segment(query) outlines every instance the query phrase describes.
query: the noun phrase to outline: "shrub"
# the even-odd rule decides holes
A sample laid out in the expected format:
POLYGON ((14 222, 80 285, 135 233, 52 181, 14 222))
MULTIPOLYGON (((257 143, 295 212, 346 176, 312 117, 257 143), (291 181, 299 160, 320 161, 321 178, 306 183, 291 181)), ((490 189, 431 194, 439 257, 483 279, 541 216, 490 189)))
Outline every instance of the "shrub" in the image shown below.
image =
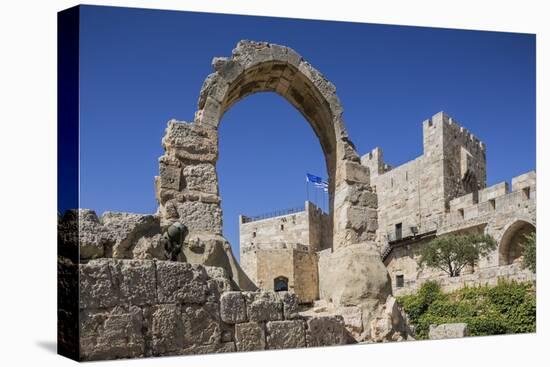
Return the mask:
POLYGON ((522 283, 501 281, 495 286, 466 287, 450 293, 443 293, 436 282, 428 282, 422 285, 416 294, 397 298, 408 316, 411 323, 414 327, 417 339, 427 339, 430 324, 456 323, 461 322, 467 323, 470 331, 470 335, 475 336, 534 332, 536 328, 536 301, 534 283, 522 283))

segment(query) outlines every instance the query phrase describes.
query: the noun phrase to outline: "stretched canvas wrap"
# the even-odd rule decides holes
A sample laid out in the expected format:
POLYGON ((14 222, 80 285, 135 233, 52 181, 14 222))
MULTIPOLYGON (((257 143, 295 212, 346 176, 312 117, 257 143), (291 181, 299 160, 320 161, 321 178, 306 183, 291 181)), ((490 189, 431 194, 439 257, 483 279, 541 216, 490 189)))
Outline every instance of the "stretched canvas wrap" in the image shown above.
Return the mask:
POLYGON ((535 332, 535 273, 536 189, 535 162, 535 35, 109 7, 79 6, 58 13, 58 352, 79 361, 315 347, 535 332))

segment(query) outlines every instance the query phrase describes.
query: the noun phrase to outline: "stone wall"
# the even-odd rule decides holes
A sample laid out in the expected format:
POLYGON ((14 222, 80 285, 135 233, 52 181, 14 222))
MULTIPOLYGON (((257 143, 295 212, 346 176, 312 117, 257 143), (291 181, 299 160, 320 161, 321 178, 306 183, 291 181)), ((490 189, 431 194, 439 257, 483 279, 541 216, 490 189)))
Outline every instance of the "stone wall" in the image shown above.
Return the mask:
POLYGON ((187 354, 197 354, 268 349, 310 347, 343 344, 349 342, 341 317, 304 317, 299 314, 296 298, 291 292, 251 292, 231 291, 231 285, 223 269, 170 261, 97 259, 79 265, 80 281, 79 323, 80 327, 80 360, 92 360, 187 354))
POLYGON ((466 273, 457 277, 450 277, 447 275, 442 275, 424 276, 413 281, 406 282, 404 287, 398 288, 394 288, 394 296, 400 296, 410 294, 414 294, 426 281, 436 281, 444 292, 451 292, 464 287, 483 286, 483 285, 494 286, 501 280, 524 282, 536 280, 536 275, 527 269, 525 269, 519 264, 510 264, 477 269, 471 273, 466 273))
POLYGON ((310 303, 318 298, 318 280, 317 257, 315 252, 322 248, 330 247, 329 238, 330 227, 328 223, 329 217, 320 209, 310 202, 306 201, 304 211, 253 221, 243 216, 240 217, 240 259, 242 268, 256 285, 262 289, 274 290, 274 279, 282 276, 288 279, 289 290, 295 292, 301 303, 310 303))
MULTIPOLYGON (((464 269, 463 274, 474 273, 486 268, 492 268, 519 260, 520 256, 517 244, 521 235, 533 230, 536 222, 536 177, 534 171, 512 178, 512 192, 505 181, 486 188, 486 168, 485 145, 445 113, 439 113, 423 123, 424 152, 422 156, 397 167, 391 167, 385 163, 381 149, 377 148, 362 157, 361 162, 371 172, 371 183, 378 194, 378 213, 379 231, 377 237, 384 261, 391 276, 393 288, 396 294, 409 293, 417 289, 420 279, 439 279, 444 273, 431 268, 418 268, 419 249, 434 236, 452 233, 487 233, 497 240, 498 248, 486 258, 481 259, 475 268, 464 269), (399 276, 404 282, 402 289, 396 283, 399 276), (401 240, 396 229, 397 224, 401 224, 401 240)), ((484 282, 484 275, 480 274, 479 284, 484 282)), ((516 276, 502 270, 512 278, 516 276)))
POLYGON ((396 225, 401 225, 402 238, 412 235, 411 227, 415 227, 418 233, 425 233, 437 228, 448 210, 450 201, 455 198, 478 190, 485 187, 486 173, 485 147, 477 138, 444 113, 440 112, 429 119, 423 122, 423 155, 402 165, 393 168, 384 162, 381 148, 377 148, 362 157, 360 162, 371 171, 371 184, 376 190, 378 197, 378 240, 382 244, 396 239, 396 225))

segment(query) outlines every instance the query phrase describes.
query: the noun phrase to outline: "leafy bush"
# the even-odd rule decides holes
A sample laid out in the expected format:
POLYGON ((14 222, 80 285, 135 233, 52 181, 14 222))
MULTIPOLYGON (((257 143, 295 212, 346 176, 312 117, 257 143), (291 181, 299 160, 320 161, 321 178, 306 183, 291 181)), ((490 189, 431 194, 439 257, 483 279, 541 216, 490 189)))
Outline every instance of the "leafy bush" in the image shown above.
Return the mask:
POLYGON ((523 283, 501 281, 495 286, 466 287, 450 293, 443 293, 436 282, 425 282, 416 294, 399 297, 398 300, 403 307, 415 329, 417 339, 428 339, 429 325, 433 324, 454 323, 463 322, 468 324, 470 335, 475 336, 534 332, 536 328, 536 301, 534 284, 529 282, 523 283))
POLYGON ((522 244, 523 256, 523 266, 528 269, 535 273, 536 271, 536 232, 533 232, 525 236, 525 240, 522 244))

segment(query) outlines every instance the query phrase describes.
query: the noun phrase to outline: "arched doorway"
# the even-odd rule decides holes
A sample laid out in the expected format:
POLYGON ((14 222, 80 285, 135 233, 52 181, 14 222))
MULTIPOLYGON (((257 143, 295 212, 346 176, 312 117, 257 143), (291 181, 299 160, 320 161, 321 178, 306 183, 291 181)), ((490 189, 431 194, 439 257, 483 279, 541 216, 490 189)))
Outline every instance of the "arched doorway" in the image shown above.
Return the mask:
POLYGON ((278 292, 281 291, 288 291, 288 278, 287 278, 283 276, 280 276, 274 279, 274 291, 278 292))
POLYGON ((202 86, 194 123, 170 122, 163 140, 165 153, 160 160, 160 177, 157 181, 157 197, 160 203, 159 212, 163 223, 170 223, 183 217, 191 233, 197 232, 221 234, 221 207, 215 166, 218 155, 218 127, 225 112, 239 100, 251 94, 261 92, 274 92, 280 95, 298 110, 309 123, 318 138, 324 154, 329 178, 329 208, 333 250, 364 241, 374 240, 377 225, 366 221, 377 221, 375 213, 376 194, 371 190, 368 169, 360 164, 359 157, 347 134, 342 117, 343 110, 338 99, 335 86, 291 48, 262 42, 240 41, 229 58, 214 58, 213 65, 215 72, 209 75, 202 86))
POLYGON ((535 226, 531 223, 523 220, 518 220, 508 225, 506 228, 499 244, 499 265, 509 265, 521 261, 522 255, 522 245, 525 241, 525 237, 536 230, 535 226))

